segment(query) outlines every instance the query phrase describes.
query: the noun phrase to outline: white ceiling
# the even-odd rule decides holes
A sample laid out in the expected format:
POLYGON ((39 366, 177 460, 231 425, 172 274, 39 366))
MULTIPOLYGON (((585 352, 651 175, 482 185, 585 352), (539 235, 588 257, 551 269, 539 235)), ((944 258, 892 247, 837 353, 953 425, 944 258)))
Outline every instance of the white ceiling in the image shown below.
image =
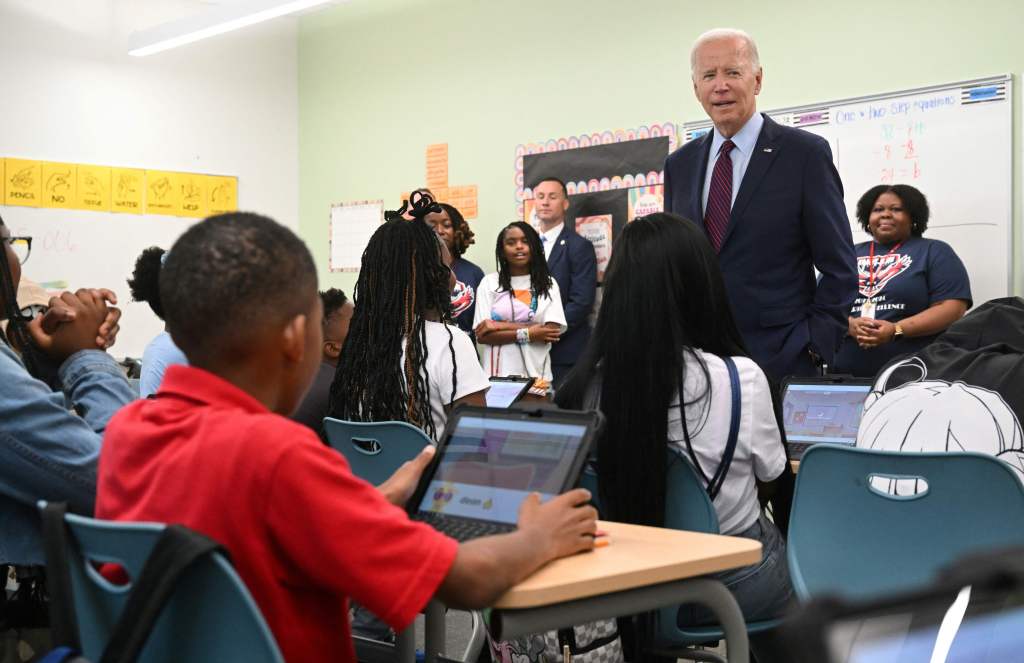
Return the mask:
MULTIPOLYGON (((97 54, 126 54, 130 35, 162 24, 197 15, 213 6, 243 2, 246 0, 0 0, 0 39, 11 45, 23 40, 25 35, 30 34, 37 38, 41 32, 52 34, 54 48, 59 49, 64 39, 75 41, 77 51, 88 43, 97 54)), ((280 18, 266 25, 281 23, 280 18)))

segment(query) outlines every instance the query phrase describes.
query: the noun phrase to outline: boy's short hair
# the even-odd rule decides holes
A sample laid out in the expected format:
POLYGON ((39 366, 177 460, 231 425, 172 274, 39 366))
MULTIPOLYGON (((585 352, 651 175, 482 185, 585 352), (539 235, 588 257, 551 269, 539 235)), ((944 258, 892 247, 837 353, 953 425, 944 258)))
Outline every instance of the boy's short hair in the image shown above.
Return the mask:
POLYGON ((348 300, 347 295, 342 290, 335 288, 330 288, 319 293, 323 304, 323 323, 325 327, 329 322, 331 316, 340 311, 348 300))
POLYGON ((168 329, 174 341, 193 364, 212 360, 218 363, 247 355, 251 348, 250 341, 265 331, 269 325, 278 325, 299 314, 308 312, 317 294, 317 276, 312 256, 303 242, 289 229, 264 216, 245 211, 213 216, 192 226, 174 244, 161 273, 160 293, 168 329))

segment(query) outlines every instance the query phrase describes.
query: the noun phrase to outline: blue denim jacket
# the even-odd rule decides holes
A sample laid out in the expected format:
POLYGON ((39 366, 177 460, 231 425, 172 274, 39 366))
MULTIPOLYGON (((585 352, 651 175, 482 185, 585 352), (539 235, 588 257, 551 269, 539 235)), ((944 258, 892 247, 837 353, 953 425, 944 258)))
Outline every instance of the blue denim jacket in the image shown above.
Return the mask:
POLYGON ((68 358, 59 368, 58 376, 64 392, 56 392, 29 375, 20 360, 5 343, 0 342, 0 562, 16 564, 43 564, 44 559, 36 507, 36 500, 66 501, 72 511, 91 515, 94 509, 98 458, 102 434, 111 416, 122 406, 136 397, 113 358, 98 350, 80 351, 68 358))

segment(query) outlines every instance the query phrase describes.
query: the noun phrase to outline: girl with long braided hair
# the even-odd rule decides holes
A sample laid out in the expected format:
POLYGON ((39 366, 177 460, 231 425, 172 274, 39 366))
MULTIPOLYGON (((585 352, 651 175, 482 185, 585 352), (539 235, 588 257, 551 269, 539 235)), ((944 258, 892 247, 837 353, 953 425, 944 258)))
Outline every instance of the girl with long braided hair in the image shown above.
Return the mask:
POLYGON ((329 416, 350 421, 406 421, 422 429, 436 441, 444 428, 450 408, 457 403, 485 404, 484 395, 489 386, 470 338, 453 324, 450 307, 454 275, 443 261, 441 240, 422 219, 438 207, 430 196, 422 193, 397 212, 387 212, 386 221, 373 235, 364 252, 353 298, 355 308, 330 394, 329 416), (410 222, 401 217, 402 212, 413 217, 410 222))
POLYGON ((484 368, 490 376, 519 375, 536 378, 534 389, 546 389, 552 381, 550 358, 551 343, 556 342, 567 327, 557 282, 550 275, 539 235, 528 223, 512 222, 499 233, 495 251, 499 272, 486 275, 478 286, 474 325, 477 342, 487 346, 484 351, 484 368))

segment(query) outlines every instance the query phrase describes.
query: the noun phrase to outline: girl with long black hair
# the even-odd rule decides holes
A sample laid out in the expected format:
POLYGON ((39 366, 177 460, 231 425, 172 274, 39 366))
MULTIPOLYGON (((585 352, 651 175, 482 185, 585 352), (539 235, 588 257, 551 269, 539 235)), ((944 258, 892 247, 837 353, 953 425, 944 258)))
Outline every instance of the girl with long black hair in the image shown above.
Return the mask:
POLYGON ((520 375, 537 378, 536 387, 546 388, 552 380, 550 349, 567 327, 558 286, 549 273, 539 235, 528 223, 514 221, 499 232, 495 251, 498 271, 485 276, 478 287, 474 324, 477 343, 484 344, 484 368, 490 376, 520 375))
POLYGON ((667 462, 666 445, 677 446, 706 482, 722 473, 713 501, 723 534, 759 539, 765 547, 762 564, 723 574, 721 579, 735 595, 748 621, 780 615, 791 594, 783 541, 775 525, 761 513, 756 482, 773 480, 783 471, 786 460, 765 374, 748 356, 732 314, 715 253, 703 232, 694 224, 675 215, 658 213, 629 222, 615 243, 603 287, 603 299, 592 338, 585 353, 555 397, 561 407, 600 407, 607 423, 597 442, 599 490, 606 519, 655 526, 664 524, 667 462), (729 363, 735 367, 739 383, 740 413, 736 446, 731 462, 723 461, 733 414, 729 363))
POLYGON ((406 421, 423 429, 435 441, 443 430, 451 406, 461 402, 484 405, 484 395, 489 386, 470 338, 453 324, 451 313, 451 292, 456 278, 443 261, 441 240, 422 218, 438 208, 431 197, 422 194, 401 210, 414 217, 410 222, 400 217, 400 212, 388 212, 388 220, 375 232, 363 253, 361 267, 353 295, 355 309, 330 394, 329 416, 350 421, 406 421))

